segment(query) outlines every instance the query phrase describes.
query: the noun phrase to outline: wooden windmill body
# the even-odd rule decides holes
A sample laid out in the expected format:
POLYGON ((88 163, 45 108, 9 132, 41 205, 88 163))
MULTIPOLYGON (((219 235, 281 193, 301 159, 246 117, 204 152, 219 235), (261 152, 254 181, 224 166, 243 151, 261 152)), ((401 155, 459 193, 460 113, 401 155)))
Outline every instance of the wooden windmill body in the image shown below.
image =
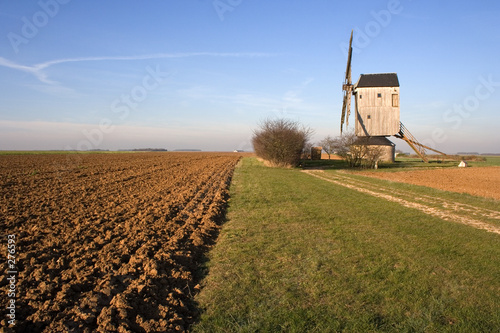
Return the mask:
POLYGON ((399 88, 399 81, 396 73, 388 73, 386 74, 362 74, 354 87, 355 105, 356 114, 355 117, 355 134, 360 137, 365 136, 391 136, 399 133, 400 127, 399 88))
POLYGON ((397 73, 361 74, 357 82, 352 84, 351 77, 352 43, 353 36, 351 31, 345 80, 343 85, 344 97, 341 118, 341 135, 345 123, 347 128, 351 109, 351 97, 355 96, 355 134, 363 144, 384 151, 380 160, 394 161, 395 153, 395 145, 387 137, 394 136, 407 142, 414 151, 426 162, 425 148, 444 155, 443 153, 419 143, 403 125, 400 120, 400 87, 397 73))

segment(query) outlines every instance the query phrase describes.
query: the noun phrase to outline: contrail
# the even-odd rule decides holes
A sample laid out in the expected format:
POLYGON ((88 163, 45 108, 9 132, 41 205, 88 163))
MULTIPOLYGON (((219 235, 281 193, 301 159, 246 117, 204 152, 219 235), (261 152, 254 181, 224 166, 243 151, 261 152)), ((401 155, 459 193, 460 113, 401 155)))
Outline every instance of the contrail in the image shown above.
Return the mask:
POLYGON ((192 52, 188 53, 164 53, 144 55, 128 56, 111 56, 89 57, 66 58, 53 60, 48 61, 30 66, 22 65, 13 62, 0 56, 0 66, 27 72, 34 75, 36 77, 42 82, 50 84, 55 84, 56 82, 49 80, 43 70, 54 65, 72 62, 99 61, 128 61, 139 60, 156 59, 175 58, 198 57, 206 56, 207 57, 242 57, 246 58, 269 57, 277 56, 276 54, 253 52, 239 52, 231 53, 209 52, 192 52))

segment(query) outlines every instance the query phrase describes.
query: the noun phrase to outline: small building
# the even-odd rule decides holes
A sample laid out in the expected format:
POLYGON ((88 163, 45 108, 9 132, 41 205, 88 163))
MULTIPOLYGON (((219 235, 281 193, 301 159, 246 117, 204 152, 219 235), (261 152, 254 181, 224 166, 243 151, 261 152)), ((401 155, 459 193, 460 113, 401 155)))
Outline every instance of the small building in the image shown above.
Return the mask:
POLYGON ((387 162, 395 162, 395 144, 385 137, 381 136, 375 137, 361 137, 353 144, 357 144, 361 145, 366 146, 370 155, 370 151, 380 155, 377 160, 387 162))
POLYGON ((311 147, 311 160, 321 160, 322 156, 322 147, 311 147))
POLYGON ((396 73, 384 73, 380 74, 361 74, 358 81, 354 86, 356 116, 355 117, 355 135, 359 137, 386 136, 390 136, 398 134, 400 130, 399 81, 396 73))

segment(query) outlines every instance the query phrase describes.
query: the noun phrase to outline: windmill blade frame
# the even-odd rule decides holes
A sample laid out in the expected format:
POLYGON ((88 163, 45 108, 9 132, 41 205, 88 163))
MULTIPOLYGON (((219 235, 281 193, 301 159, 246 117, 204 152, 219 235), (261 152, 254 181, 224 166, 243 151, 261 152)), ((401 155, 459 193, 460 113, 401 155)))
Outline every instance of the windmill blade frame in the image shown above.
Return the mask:
POLYGON ((347 98, 346 113, 346 119, 345 121, 346 125, 346 129, 349 125, 349 119, 351 111, 351 103, 352 93, 352 89, 350 89, 347 94, 347 98))
POLYGON ((340 131, 342 135, 344 121, 345 121, 346 108, 347 104, 347 92, 344 92, 343 103, 341 116, 341 120, 340 131))
POLYGON ((346 69, 345 80, 343 86, 344 96, 341 117, 341 124, 340 131, 342 135, 344 122, 346 123, 346 128, 348 125, 348 119, 350 115, 351 104, 352 92, 353 88, 351 78, 351 69, 352 51, 352 47, 353 31, 352 29, 349 44, 348 56, 346 69))

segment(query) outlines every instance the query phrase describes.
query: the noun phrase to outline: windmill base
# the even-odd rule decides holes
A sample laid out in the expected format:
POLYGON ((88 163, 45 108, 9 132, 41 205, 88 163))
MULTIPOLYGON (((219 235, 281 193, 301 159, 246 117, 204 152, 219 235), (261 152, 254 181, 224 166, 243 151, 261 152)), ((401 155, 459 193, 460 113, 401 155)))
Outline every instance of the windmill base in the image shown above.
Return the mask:
POLYGON ((395 144, 388 139, 384 136, 375 136, 371 137, 359 137, 354 144, 366 146, 369 154, 374 154, 381 155, 378 157, 378 161, 389 162, 395 162, 395 144))

